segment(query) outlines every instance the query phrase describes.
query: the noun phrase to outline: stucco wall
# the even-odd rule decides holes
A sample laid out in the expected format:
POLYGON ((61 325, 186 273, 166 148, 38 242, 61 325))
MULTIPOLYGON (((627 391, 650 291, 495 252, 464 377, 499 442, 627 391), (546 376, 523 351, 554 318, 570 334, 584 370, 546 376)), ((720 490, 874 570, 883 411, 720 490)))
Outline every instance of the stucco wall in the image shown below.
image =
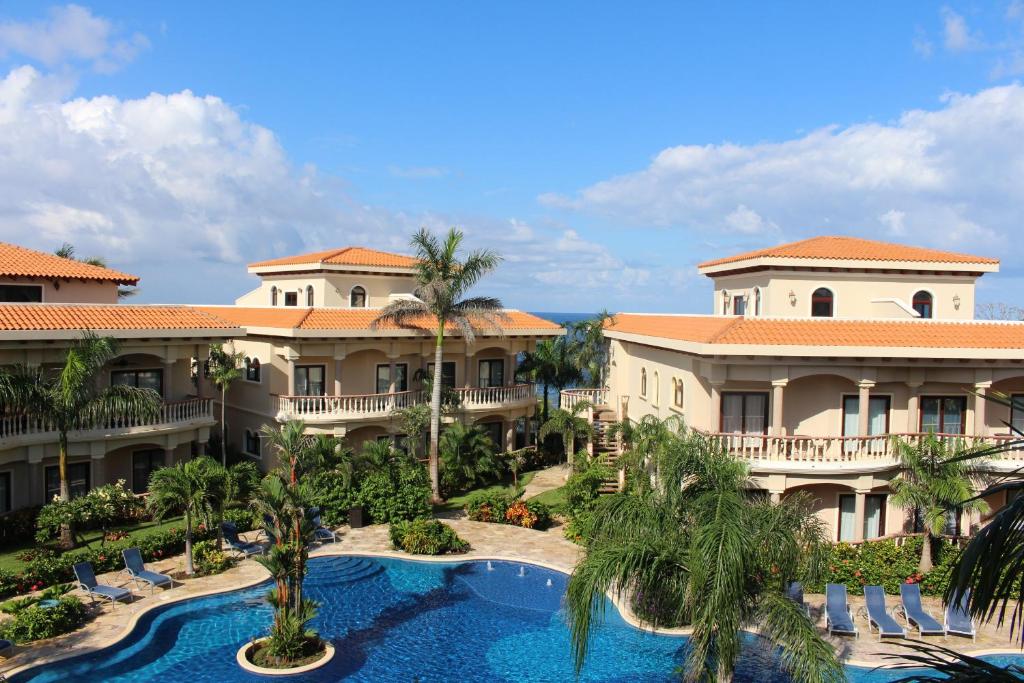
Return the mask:
POLYGON ((90 281, 64 280, 2 279, 0 284, 7 285, 20 285, 37 286, 42 288, 42 303, 79 303, 112 304, 118 303, 117 291, 118 287, 116 283, 90 281))
POLYGON ((276 286, 279 290, 277 306, 284 307, 284 291, 293 291, 298 293, 298 307, 306 307, 306 287, 312 285, 314 292, 314 307, 350 307, 350 292, 354 286, 362 286, 367 292, 367 307, 382 307, 389 303, 389 294, 412 293, 416 282, 412 276, 311 273, 307 275, 262 275, 260 286, 237 299, 235 304, 243 306, 270 306, 272 299, 271 289, 276 286))

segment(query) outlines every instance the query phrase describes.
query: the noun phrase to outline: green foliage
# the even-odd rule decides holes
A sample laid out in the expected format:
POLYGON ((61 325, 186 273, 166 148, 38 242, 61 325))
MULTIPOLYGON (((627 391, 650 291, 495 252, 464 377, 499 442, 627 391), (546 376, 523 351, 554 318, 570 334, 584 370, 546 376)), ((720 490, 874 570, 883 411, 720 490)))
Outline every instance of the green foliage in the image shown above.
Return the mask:
POLYGON ((448 497, 457 492, 467 490, 496 478, 501 468, 500 458, 496 454, 495 444, 483 430, 477 427, 466 427, 460 422, 455 422, 446 428, 440 439, 440 476, 442 497, 448 497))
POLYGON ((559 408, 551 412, 550 418, 545 421, 539 430, 538 437, 542 441, 553 435, 559 435, 562 439, 564 451, 567 461, 572 461, 572 457, 575 451, 576 440, 592 438, 593 428, 587 418, 580 415, 593 407, 589 401, 579 401, 569 410, 559 408))
POLYGON ((261 527, 262 521, 251 508, 237 507, 235 508, 227 508, 224 512, 223 519, 227 522, 233 523, 239 532, 244 532, 261 527))
POLYGON ((35 604, 16 611, 13 617, 0 625, 0 637, 19 644, 52 637, 73 631, 86 622, 86 607, 77 597, 65 596, 58 599, 56 605, 45 608, 35 604))
POLYGON ((909 582, 920 583, 923 595, 942 596, 949 581, 951 568, 959 554, 953 545, 943 542, 937 545, 936 565, 932 570, 922 575, 917 569, 923 541, 922 537, 909 537, 898 546, 895 539, 869 541, 856 545, 842 543, 831 545, 825 563, 825 573, 821 581, 807 585, 808 589, 814 592, 824 592, 824 583, 838 583, 846 585, 850 594, 862 595, 864 585, 881 585, 888 594, 898 595, 901 584, 909 582))
POLYGON ((186 559, 186 574, 194 574, 194 564, 191 549, 195 521, 200 518, 210 520, 215 510, 222 510, 226 498, 227 470, 207 455, 193 460, 157 470, 150 477, 150 494, 146 502, 147 506, 159 519, 170 513, 183 512, 185 519, 186 559))
POLYGON ((436 555, 451 553, 463 553, 469 549, 469 544, 460 538, 451 527, 435 519, 418 519, 410 521, 403 521, 393 522, 389 529, 389 536, 392 543, 395 548, 411 554, 436 555))
POLYGON ((0 517, 0 548, 21 544, 35 539, 36 529, 36 519, 41 508, 37 505, 13 511, 0 517))
POLYGON ((39 511, 36 522, 37 526, 36 540, 42 543, 57 537, 63 527, 68 526, 77 531, 81 531, 88 528, 101 528, 105 531, 114 524, 122 524, 138 518, 143 509, 143 505, 140 499, 126 487, 124 479, 114 484, 109 484, 91 489, 86 495, 67 501, 56 500, 43 506, 39 511))
POLYGON ((311 505, 320 508, 322 520, 325 525, 335 527, 347 522, 348 511, 359 503, 358 491, 350 485, 351 476, 345 472, 338 470, 329 470, 313 473, 306 478, 305 484, 308 488, 311 505))
POLYGON ((495 492, 480 492, 471 496, 467 502, 466 511, 470 520, 503 524, 509 524, 542 530, 548 528, 551 523, 551 512, 547 505, 533 500, 522 501, 519 497, 509 493, 495 492))
POLYGON ((196 575, 201 576, 207 576, 220 573, 231 567, 236 563, 235 559, 229 556, 224 552, 217 550, 215 541, 210 540, 198 542, 193 548, 193 553, 196 575))
POLYGON ((363 477, 359 487, 358 499, 375 523, 384 523, 428 517, 432 511, 429 502, 431 494, 429 480, 425 469, 421 464, 410 462, 402 462, 396 466, 371 472, 363 477))

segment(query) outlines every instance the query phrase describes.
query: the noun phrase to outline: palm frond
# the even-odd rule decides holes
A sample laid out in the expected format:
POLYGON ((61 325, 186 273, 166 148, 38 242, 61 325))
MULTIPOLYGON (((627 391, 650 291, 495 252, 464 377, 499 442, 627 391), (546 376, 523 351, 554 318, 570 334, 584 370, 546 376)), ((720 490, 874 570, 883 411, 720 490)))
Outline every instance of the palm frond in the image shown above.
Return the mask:
POLYGON ((384 325, 394 325, 400 327, 407 327, 417 322, 423 323, 423 317, 428 317, 432 314, 425 302, 406 299, 400 299, 390 303, 381 310, 370 324, 371 329, 377 329, 384 325))
POLYGON ((767 591, 762 593, 759 601, 757 621, 761 636, 780 649, 780 663, 796 683, 842 683, 846 679, 844 670, 833 647, 819 636, 816 627, 807 616, 802 607, 781 592, 767 591))
POLYGON ((884 656, 895 663, 894 671, 910 669, 924 669, 893 681, 892 683, 1020 683, 1024 678, 1024 669, 1020 665, 1014 664, 1004 667, 970 655, 939 645, 906 642, 896 644, 909 650, 914 654, 892 654, 884 656))

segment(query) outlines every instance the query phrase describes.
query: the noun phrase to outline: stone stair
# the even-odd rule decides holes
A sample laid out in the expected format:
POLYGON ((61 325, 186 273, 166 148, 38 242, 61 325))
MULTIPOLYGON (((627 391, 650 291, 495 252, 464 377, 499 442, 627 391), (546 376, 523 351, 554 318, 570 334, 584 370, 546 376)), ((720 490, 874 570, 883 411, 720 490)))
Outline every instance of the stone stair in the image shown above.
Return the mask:
POLYGON ((593 456, 595 460, 615 470, 616 474, 603 481, 599 491, 603 494, 618 493, 620 489, 617 464, 619 447, 617 438, 612 436, 611 427, 616 421, 616 414, 608 405, 599 405, 594 407, 593 427, 594 431, 593 456))

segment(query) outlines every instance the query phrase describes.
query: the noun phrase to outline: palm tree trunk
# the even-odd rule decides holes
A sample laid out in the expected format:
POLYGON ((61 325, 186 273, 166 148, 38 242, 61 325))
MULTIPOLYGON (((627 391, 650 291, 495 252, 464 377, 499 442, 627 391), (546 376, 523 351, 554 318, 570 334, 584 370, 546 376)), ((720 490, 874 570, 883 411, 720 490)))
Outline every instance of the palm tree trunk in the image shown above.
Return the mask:
POLYGON ((549 415, 549 395, 548 397, 549 386, 547 382, 543 382, 543 422, 547 422, 549 415))
POLYGON ((438 455, 441 397, 441 373, 443 353, 443 321, 441 321, 436 340, 434 365, 435 375, 431 389, 431 414, 429 460, 429 472, 433 502, 438 502, 442 500, 439 487, 439 460, 438 455))
MULTIPOLYGON (((61 501, 66 502, 70 501, 70 495, 67 477, 67 453, 68 447, 67 434, 63 431, 59 438, 59 458, 58 463, 60 492, 59 493, 61 501)), ((67 524, 63 524, 60 529, 60 547, 66 550, 74 547, 74 539, 71 527, 67 524)))
POLYGON ((566 436, 565 440, 566 456, 567 463, 572 466, 574 462, 574 433, 570 430, 566 436))
POLYGON ((226 442, 227 438, 226 433, 226 385, 222 384, 221 421, 221 444, 222 466, 226 467, 226 442))
POLYGON ((194 568, 192 550, 192 530, 191 515, 189 510, 186 506, 185 515, 185 522, 186 526, 185 535, 185 563, 186 561, 185 571, 188 576, 194 575, 194 568))
POLYGON ((926 532, 923 538, 921 557, 919 568, 919 573, 924 574, 931 570, 933 567, 932 552, 932 542, 933 540, 931 534, 926 532))

